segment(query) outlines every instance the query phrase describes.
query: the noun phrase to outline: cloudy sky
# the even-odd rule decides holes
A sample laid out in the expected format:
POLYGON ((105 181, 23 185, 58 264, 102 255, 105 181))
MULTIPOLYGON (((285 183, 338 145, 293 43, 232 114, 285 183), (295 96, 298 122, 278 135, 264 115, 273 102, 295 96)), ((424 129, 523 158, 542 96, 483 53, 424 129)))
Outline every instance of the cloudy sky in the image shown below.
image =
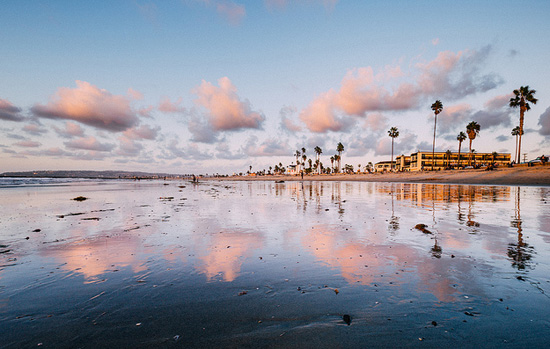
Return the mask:
POLYGON ((432 149, 434 119, 430 106, 438 98, 445 108, 438 118, 436 150, 458 150, 457 134, 472 120, 481 124, 481 133, 472 146, 479 152, 514 152, 515 140, 509 132, 519 123, 519 110, 507 107, 513 90, 527 84, 534 89, 539 100, 526 115, 522 151, 530 159, 550 152, 550 20, 550 1, 393 1, 311 0, 171 0, 72 1, 8 0, 1 3, 0 22, 0 171, 73 169, 161 171, 175 173, 230 173, 265 169, 281 162, 286 165, 295 161, 294 152, 304 147, 312 158, 315 145, 322 148, 321 162, 328 165, 338 142, 344 143, 343 163, 357 165, 389 159, 392 143, 386 132, 394 125, 399 131, 394 153, 403 154, 432 149))

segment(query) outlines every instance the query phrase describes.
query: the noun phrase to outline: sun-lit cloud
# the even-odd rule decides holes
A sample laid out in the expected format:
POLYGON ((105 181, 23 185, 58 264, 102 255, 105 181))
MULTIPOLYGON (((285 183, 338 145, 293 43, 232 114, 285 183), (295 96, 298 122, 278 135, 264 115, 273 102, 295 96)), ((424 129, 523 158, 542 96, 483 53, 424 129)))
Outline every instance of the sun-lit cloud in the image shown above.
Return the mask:
POLYGON ((450 101, 490 90, 502 84, 502 79, 494 74, 488 74, 482 75, 480 72, 492 50, 491 46, 486 46, 479 50, 467 50, 456 53, 448 51, 441 52, 432 60, 426 63, 420 62, 415 64, 411 74, 412 81, 402 81, 405 75, 399 66, 387 66, 376 74, 372 67, 355 68, 348 71, 341 81, 339 90, 331 89, 318 95, 300 114, 300 118, 311 132, 341 131, 350 123, 351 117, 364 117, 369 112, 392 111, 397 112, 417 109, 421 102, 435 98, 445 98, 450 101))
POLYGON ((146 125, 140 125, 142 126, 135 127, 127 130, 122 134, 129 139, 136 140, 155 140, 157 137, 160 130, 160 126, 153 127, 146 125))
POLYGON ((200 86, 196 87, 193 92, 197 97, 195 100, 196 105, 202 107, 206 110, 206 118, 211 128, 215 131, 226 131, 248 129, 259 129, 262 123, 265 119, 265 116, 259 112, 253 111, 249 100, 241 100, 237 93, 237 89, 227 77, 223 77, 218 80, 219 87, 203 80, 200 86))
POLYGON ((138 156, 143 148, 143 145, 136 141, 132 139, 130 139, 124 136, 120 136, 122 137, 119 137, 119 147, 117 151, 116 152, 117 155, 126 156, 138 156))
POLYGON ((25 119, 21 114, 22 109, 13 105, 12 103, 7 100, 1 99, 0 97, 0 120, 13 121, 22 121, 25 119))
POLYGON ((130 106, 130 101, 127 97, 114 95, 106 90, 99 88, 84 81, 76 81, 77 88, 69 88, 63 87, 58 90, 47 105, 36 104, 30 109, 35 116, 53 119, 66 119, 75 121, 112 132, 119 132, 135 126, 140 122, 130 106))
POLYGON ((35 136, 39 136, 49 131, 44 128, 43 128, 36 124, 28 124, 23 127, 22 130, 27 133, 35 136))
POLYGON ((171 102, 169 98, 165 97, 166 98, 163 98, 159 104, 158 109, 159 111, 167 113, 183 113, 187 110, 181 105, 183 103, 183 99, 181 97, 174 102, 171 102))
POLYGON ((144 97, 142 93, 141 92, 131 88, 129 88, 127 92, 128 96, 132 99, 137 100, 142 100, 144 97))
POLYGON ((110 151, 114 148, 114 144, 105 143, 101 143, 94 137, 90 136, 85 138, 80 138, 66 142, 64 143, 67 148, 74 149, 88 150, 102 152, 106 152, 110 151))
POLYGON ((332 12, 339 1, 340 0, 306 0, 308 1, 300 0, 264 0, 264 4, 267 9, 271 11, 276 10, 282 10, 286 9, 289 5, 294 4, 319 4, 325 7, 327 12, 332 12))
POLYGON ((203 5, 207 8, 213 8, 218 14, 221 17, 225 20, 231 25, 236 26, 240 24, 246 15, 246 9, 244 5, 235 2, 230 0, 196 0, 192 1, 188 0, 187 2, 192 3, 192 2, 199 3, 203 5))
POLYGON ((64 138, 67 138, 80 137, 84 136, 84 131, 80 125, 73 122, 67 121, 65 124, 65 128, 59 128, 55 126, 53 126, 54 129, 58 135, 64 138))
POLYGON ((29 148, 36 148, 42 145, 40 144, 42 143, 38 142, 29 140, 22 140, 24 141, 20 141, 13 144, 20 147, 29 148))
POLYGON ((541 127, 539 131, 539 134, 545 136, 549 136, 550 134, 550 107, 549 107, 540 115, 538 123, 541 127))

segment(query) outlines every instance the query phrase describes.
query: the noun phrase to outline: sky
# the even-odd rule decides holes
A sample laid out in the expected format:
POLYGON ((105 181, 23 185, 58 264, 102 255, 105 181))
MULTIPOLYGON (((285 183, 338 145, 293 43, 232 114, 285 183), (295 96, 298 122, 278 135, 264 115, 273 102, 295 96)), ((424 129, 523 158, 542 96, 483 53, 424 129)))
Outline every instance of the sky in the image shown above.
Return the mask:
POLYGON ((434 116, 430 106, 436 100, 443 102, 443 112, 437 116, 436 151, 458 151, 457 135, 473 120, 482 127, 472 146, 478 152, 515 152, 515 140, 510 131, 519 124, 519 110, 508 107, 513 90, 526 85, 536 90, 537 103, 526 113, 522 149, 528 160, 550 152, 550 40, 549 1, 421 1, 281 0, 166 0, 76 1, 8 0, 1 2, 0 23, 0 171, 63 170, 120 170, 177 173, 227 174, 268 169, 280 163, 287 166, 295 162, 295 151, 305 147, 307 157, 315 158, 314 147, 322 148, 321 161, 327 167, 339 141, 344 145, 341 164, 362 165, 391 159, 390 126, 400 130, 394 144, 394 156, 432 150, 434 116))

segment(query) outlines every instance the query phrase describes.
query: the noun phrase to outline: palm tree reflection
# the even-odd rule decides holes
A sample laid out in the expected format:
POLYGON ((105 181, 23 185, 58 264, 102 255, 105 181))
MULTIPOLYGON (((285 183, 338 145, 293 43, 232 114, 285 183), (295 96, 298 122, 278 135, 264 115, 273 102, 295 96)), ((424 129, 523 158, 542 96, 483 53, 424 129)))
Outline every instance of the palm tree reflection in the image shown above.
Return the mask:
POLYGON ((530 261, 534 252, 534 248, 528 244, 523 240, 520 198, 521 198, 521 189, 519 186, 517 189, 517 194, 515 200, 515 214, 514 218, 511 222, 511 226, 517 229, 517 243, 509 243, 508 247, 507 256, 511 259, 512 263, 512 267, 516 268, 519 270, 525 270, 526 268, 530 268, 530 261))

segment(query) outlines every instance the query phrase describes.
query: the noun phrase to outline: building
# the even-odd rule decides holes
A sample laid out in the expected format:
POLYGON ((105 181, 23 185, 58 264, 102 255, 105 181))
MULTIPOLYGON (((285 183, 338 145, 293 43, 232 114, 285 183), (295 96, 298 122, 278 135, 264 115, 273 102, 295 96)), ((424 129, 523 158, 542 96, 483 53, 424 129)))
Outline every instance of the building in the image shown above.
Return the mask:
POLYGON ((411 156, 410 156, 401 155, 396 157, 396 163, 395 167, 397 171, 408 171, 410 170, 411 156))
MULTIPOLYGON (((434 158, 433 170, 441 170, 450 167, 452 168, 470 166, 479 166, 489 165, 494 163, 497 166, 509 166, 511 159, 511 155, 508 153, 478 153, 460 152, 460 160, 457 152, 451 152, 449 157, 446 152, 434 152, 434 158)), ((410 163, 408 167, 399 168, 399 170, 407 170, 411 171, 428 170, 432 170, 432 152, 427 152, 420 151, 410 155, 410 163)), ((407 163, 404 159, 403 163, 407 163)))
POLYGON ((395 168, 396 161, 393 161, 393 163, 390 161, 383 161, 375 163, 374 168, 374 172, 382 172, 391 171, 392 163, 393 165, 394 170, 395 168))

